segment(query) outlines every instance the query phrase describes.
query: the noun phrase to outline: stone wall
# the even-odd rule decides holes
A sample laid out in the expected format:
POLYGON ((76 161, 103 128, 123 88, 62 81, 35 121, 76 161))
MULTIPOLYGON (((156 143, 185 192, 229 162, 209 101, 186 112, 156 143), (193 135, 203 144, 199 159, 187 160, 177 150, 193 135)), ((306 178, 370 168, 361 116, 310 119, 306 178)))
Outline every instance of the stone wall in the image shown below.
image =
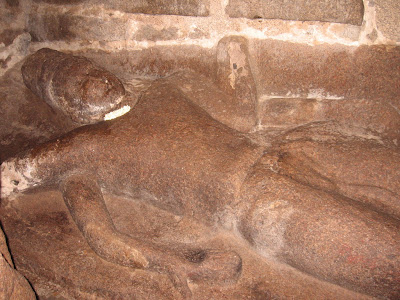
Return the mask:
MULTIPOLYGON (((72 52, 86 56, 126 80, 136 77, 158 77, 167 76, 181 70, 195 71, 211 79, 221 86, 218 59, 220 41, 227 37, 239 36, 246 48, 247 69, 254 81, 249 101, 255 101, 253 114, 257 119, 250 131, 284 129, 315 121, 333 120, 367 128, 390 139, 396 144, 400 134, 400 86, 399 82, 400 74, 400 2, 396 0, 327 0, 321 1, 291 0, 245 0, 133 0, 129 1, 79 0, 0 0, 0 76, 4 74, 28 54, 43 47, 72 52)), ((233 64, 224 72, 238 73, 233 64)), ((230 62, 241 58, 232 56, 230 62)))

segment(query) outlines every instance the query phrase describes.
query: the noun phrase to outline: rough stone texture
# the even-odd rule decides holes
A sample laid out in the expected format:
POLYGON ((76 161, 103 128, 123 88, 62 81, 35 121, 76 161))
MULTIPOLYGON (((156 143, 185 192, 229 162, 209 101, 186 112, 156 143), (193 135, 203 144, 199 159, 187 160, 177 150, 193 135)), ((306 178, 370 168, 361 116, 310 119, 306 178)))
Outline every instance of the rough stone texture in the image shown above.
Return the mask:
POLYGON ((279 172, 307 185, 316 186, 327 191, 341 194, 372 207, 376 210, 400 219, 400 203, 398 198, 400 183, 400 171, 396 168, 391 168, 400 158, 398 151, 392 151, 393 147, 388 145, 382 146, 383 142, 366 131, 358 136, 347 127, 347 133, 344 127, 336 127, 329 123, 324 123, 320 125, 312 124, 297 128, 287 133, 282 140, 283 145, 279 147, 280 157, 277 169, 283 168, 279 172), (301 174, 300 170, 304 170, 307 175, 301 174), (318 143, 313 142, 318 139, 318 143))
POLYGON ((104 51, 88 50, 77 51, 77 54, 87 57, 96 64, 104 68, 115 74, 124 81, 128 81, 134 77, 158 78, 167 76, 180 71, 193 71, 213 80, 215 75, 216 66, 215 53, 212 49, 204 49, 203 47, 191 45, 167 45, 165 46, 155 46, 147 49, 139 50, 132 50, 128 51, 124 50, 108 53, 104 51))
POLYGON ((4 75, 6 71, 26 56, 29 43, 31 39, 28 33, 25 32, 25 20, 27 12, 25 5, 21 5, 16 1, 6 1, 2 0, 0 3, 0 76, 4 75))
POLYGON ((0 229, 0 299, 19 300, 32 300, 36 299, 35 294, 26 279, 14 269, 14 266, 10 255, 8 250, 5 237, 1 228, 0 229))
POLYGON ((129 1, 119 0, 110 1, 98 0, 75 0, 71 1, 67 0, 35 0, 35 2, 43 2, 53 4, 66 5, 83 4, 87 5, 96 4, 104 4, 106 8, 117 10, 130 13, 134 13, 158 15, 172 15, 195 16, 208 16, 209 12, 210 0, 172 0, 174 1, 166 0, 133 0, 129 1))
POLYGON ((18 36, 23 33, 23 30, 21 29, 4 29, 0 34, 0 43, 2 43, 6 46, 8 46, 13 43, 14 39, 18 36))
POLYGON ((109 9, 100 3, 89 3, 78 5, 50 5, 42 3, 38 5, 34 5, 26 12, 29 13, 27 30, 31 33, 35 41, 56 41, 79 42, 86 41, 75 46, 80 48, 84 45, 96 45, 102 48, 118 51, 122 48, 127 49, 146 48, 154 42, 167 41, 171 44, 181 44, 202 45, 207 48, 217 44, 217 41, 225 36, 236 35, 242 35, 248 38, 273 38, 281 40, 286 40, 290 39, 296 42, 311 44, 320 43, 342 43, 346 44, 358 42, 360 36, 365 36, 367 29, 363 29, 359 26, 337 23, 288 21, 273 19, 252 20, 240 18, 231 18, 225 15, 220 0, 212 0, 212 14, 206 18, 178 16, 136 14, 122 13, 117 10, 109 9))
POLYGON ((126 252, 136 249, 149 261, 139 265, 152 272, 167 274, 183 298, 192 292, 191 282, 201 286, 210 280, 220 286, 233 283, 238 279, 239 265, 235 251, 229 248, 203 248, 194 253, 192 246, 172 243, 159 249, 154 240, 134 235, 120 236, 107 212, 100 190, 133 198, 139 197, 144 201, 179 218, 190 217, 215 228, 234 229, 267 258, 283 262, 315 277, 360 292, 394 299, 399 296, 399 227, 399 196, 398 148, 388 148, 382 141, 371 142, 368 135, 356 136, 354 131, 336 133, 317 126, 279 138, 270 149, 253 144, 246 136, 217 122, 198 106, 189 101, 181 88, 174 87, 174 83, 164 79, 155 82, 145 91, 131 112, 113 121, 83 127, 66 135, 61 139, 43 144, 2 164, 2 197, 39 185, 56 186, 61 182, 64 199, 76 224, 92 249, 105 260, 120 264, 138 266, 137 254, 131 256, 126 252), (329 156, 333 161, 327 163, 328 171, 303 159, 309 154, 317 159, 317 149, 322 157, 329 156), (297 138, 304 143, 304 153, 282 141, 297 138), (359 155, 356 151, 363 151, 359 162, 350 163, 351 157, 359 155), (367 163, 378 156, 382 158, 374 165, 367 163), (304 142, 311 135, 310 145, 304 142), (220 274, 223 281, 216 282, 220 274), (384 158, 393 156, 393 161, 384 158))
POLYGON ((64 133, 71 130, 75 127, 63 114, 57 113, 53 110, 44 102, 36 96, 24 85, 20 71, 21 63, 6 73, 0 80, 0 111, 2 111, 2 116, 0 119, 0 162, 21 151, 37 144, 59 136, 64 133))
POLYGON ((374 133, 374 135, 389 139, 396 145, 399 145, 400 139, 400 115, 398 109, 389 102, 369 100, 323 100, 319 102, 320 104, 318 115, 320 115, 314 120, 329 120, 337 122, 344 125, 351 125, 357 127, 366 129, 374 133))
POLYGON ((54 41, 63 40, 68 41, 76 39, 83 40, 94 41, 99 40, 120 41, 126 39, 129 29, 129 23, 124 17, 116 18, 108 17, 108 20, 106 21, 98 17, 91 17, 76 15, 70 15, 62 13, 54 13, 47 11, 43 14, 35 12, 31 13, 29 20, 28 29, 34 41, 54 41))
POLYGON ((257 19, 261 18, 272 19, 298 20, 303 21, 319 21, 343 23, 361 25, 363 20, 364 8, 362 0, 334 0, 314 1, 298 0, 294 1, 278 0, 250 0, 246 1, 234 0, 230 0, 226 10, 227 14, 232 17, 241 17, 253 19, 257 19))
POLYGON ((316 117, 318 102, 316 99, 287 98, 286 98, 274 98, 265 100, 260 106, 261 106, 259 113, 260 115, 260 125, 268 127, 283 127, 283 128, 296 126, 314 121, 317 119, 316 117))
MULTIPOLYGON (((0 56, 0 75, 4 75, 7 71, 20 61, 25 58, 27 54, 29 45, 31 40, 31 36, 27 33, 23 33, 15 37, 12 35, 13 41, 8 45, 1 49, 0 56)), ((7 42, 9 41, 4 41, 7 42)))
POLYGON ((172 1, 168 0, 160 0, 130 1, 118 0, 113 2, 107 1, 102 1, 110 8, 126 12, 133 13, 139 13, 159 15, 161 14, 172 15, 195 16, 208 16, 209 12, 210 0, 176 0, 172 1))
POLYGON ((9 37, 4 40, 4 36, 12 36, 14 31, 19 31, 24 29, 24 25, 22 22, 21 18, 24 12, 20 6, 18 1, 11 0, 7 1, 2 0, 0 3, 0 36, 3 38, 0 38, 0 44, 4 42, 7 47, 6 41, 11 39, 9 37))
POLYGON ((217 46, 216 53, 217 69, 215 79, 216 84, 220 87, 223 92, 236 98, 238 102, 238 107, 248 112, 255 112, 257 97, 257 93, 255 83, 249 61, 248 41, 244 37, 236 36, 229 36, 220 40, 217 46))
POLYGON ((66 114, 71 120, 79 124, 90 124, 103 120, 105 115, 110 112, 119 108, 125 94, 125 90, 121 82, 116 76, 105 70, 95 65, 86 58, 66 54, 47 48, 43 48, 32 55, 27 57, 21 69, 24 82, 29 89, 44 100, 54 109, 66 114))
POLYGON ((332 46, 325 45, 309 46, 285 42, 268 40, 254 40, 250 52, 253 53, 256 66, 252 71, 257 81, 260 96, 289 97, 300 97, 326 99, 363 99, 386 103, 393 106, 397 111, 400 107, 398 95, 400 94, 400 47, 378 46, 369 47, 365 46, 358 47, 332 46))
POLYGON ((396 42, 400 42, 400 29, 398 25, 400 22, 400 2, 395 0, 376 0, 370 5, 374 5, 376 10, 376 28, 387 38, 396 42))
POLYGON ((248 132, 252 130, 256 124, 256 114, 255 105, 250 103, 244 106, 239 99, 221 91, 213 81, 197 73, 185 71, 175 73, 168 77, 168 81, 175 85, 178 88, 194 103, 202 108, 215 119, 224 124, 239 131, 248 132))
MULTIPOLYGON (((37 191, 37 193, 22 195, 12 203, 3 202, 0 208, 0 214, 6 228, 11 248, 15 256, 15 262, 18 267, 29 279, 42 299, 94 299, 126 298, 145 299, 183 299, 168 277, 158 273, 131 269, 111 264, 99 258, 86 243, 72 220, 59 192, 55 191, 37 191)), ((148 238, 161 244, 182 243, 194 243, 209 247, 222 247, 237 251, 243 259, 243 269, 241 279, 234 285, 217 286, 210 284, 192 284, 190 288, 192 292, 192 299, 257 299, 291 298, 300 299, 370 299, 369 297, 349 291, 311 277, 292 268, 261 257, 248 249, 248 245, 239 239, 194 222, 191 218, 180 218, 148 205, 140 199, 131 199, 106 195, 105 200, 111 215, 118 229, 126 234, 148 238)))
POLYGON ((363 128, 372 131, 375 136, 379 136, 391 139, 393 144, 398 145, 400 134, 400 115, 394 107, 387 103, 382 103, 371 100, 350 100, 346 99, 340 100, 296 98, 273 98, 264 100, 261 104, 259 112, 260 123, 263 128, 274 128, 283 130, 313 122, 320 121, 334 121, 344 125, 350 125, 354 127, 363 128))

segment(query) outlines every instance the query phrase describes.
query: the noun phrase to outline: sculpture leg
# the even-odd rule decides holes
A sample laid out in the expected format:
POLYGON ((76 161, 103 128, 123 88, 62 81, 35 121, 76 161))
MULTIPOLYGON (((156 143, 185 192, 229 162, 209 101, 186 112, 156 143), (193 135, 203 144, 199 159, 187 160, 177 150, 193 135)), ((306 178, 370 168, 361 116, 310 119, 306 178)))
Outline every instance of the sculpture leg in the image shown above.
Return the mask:
POLYGON ((261 161, 249 175, 244 185, 242 201, 245 205, 239 210, 243 211, 239 228, 244 237, 248 240, 263 254, 281 261, 319 278, 362 292, 367 291, 372 294, 400 294, 399 282, 400 278, 400 222, 396 219, 371 210, 364 206, 352 200, 336 194, 331 194, 297 182, 285 176, 280 175, 271 170, 271 166, 268 161, 261 161))
POLYGON ((113 223, 104 202, 100 188, 95 180, 85 175, 72 175, 62 182, 61 188, 65 202, 74 220, 90 246, 98 255, 108 261, 118 264, 136 268, 145 268, 170 274, 181 282, 186 282, 186 278, 198 282, 228 283, 237 280, 241 271, 241 258, 235 252, 229 251, 191 249, 187 246, 179 245, 173 249, 166 249, 144 243, 118 232, 113 223))

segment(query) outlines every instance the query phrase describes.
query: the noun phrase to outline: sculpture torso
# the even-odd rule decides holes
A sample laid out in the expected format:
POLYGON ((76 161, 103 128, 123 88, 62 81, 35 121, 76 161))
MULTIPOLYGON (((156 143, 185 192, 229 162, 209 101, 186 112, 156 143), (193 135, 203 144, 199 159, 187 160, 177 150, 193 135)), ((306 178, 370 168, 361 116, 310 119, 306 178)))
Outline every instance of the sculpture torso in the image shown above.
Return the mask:
POLYGON ((139 195, 159 207, 180 215, 187 213, 206 221, 212 213, 237 200, 240 188, 249 169, 262 154, 263 148, 252 143, 248 138, 213 119, 203 110, 190 102, 177 89, 165 82, 160 81, 152 86, 141 98, 131 112, 115 120, 82 127, 72 132, 60 141, 47 143, 31 154, 33 159, 41 157, 35 176, 44 183, 62 179, 67 174, 78 171, 91 174, 99 181, 100 185, 108 191, 116 194, 139 195))

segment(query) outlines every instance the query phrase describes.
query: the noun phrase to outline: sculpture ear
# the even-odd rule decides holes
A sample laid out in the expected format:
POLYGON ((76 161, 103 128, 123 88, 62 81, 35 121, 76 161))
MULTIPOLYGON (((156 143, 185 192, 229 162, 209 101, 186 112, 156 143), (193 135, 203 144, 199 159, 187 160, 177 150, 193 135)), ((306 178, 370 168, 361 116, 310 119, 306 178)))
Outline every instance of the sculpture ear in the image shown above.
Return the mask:
MULTIPOLYGON (((44 48, 29 56, 28 56, 21 69, 24 82, 28 88, 52 107, 56 110, 60 111, 65 114, 73 121, 81 125, 91 124, 104 120, 105 116, 111 112, 118 111, 119 114, 130 110, 126 107, 122 109, 122 101, 125 95, 125 90, 123 85, 119 79, 111 73, 95 65, 90 61, 83 57, 70 55, 47 48, 44 48)), ((107 118, 112 118, 109 114, 107 118)))

